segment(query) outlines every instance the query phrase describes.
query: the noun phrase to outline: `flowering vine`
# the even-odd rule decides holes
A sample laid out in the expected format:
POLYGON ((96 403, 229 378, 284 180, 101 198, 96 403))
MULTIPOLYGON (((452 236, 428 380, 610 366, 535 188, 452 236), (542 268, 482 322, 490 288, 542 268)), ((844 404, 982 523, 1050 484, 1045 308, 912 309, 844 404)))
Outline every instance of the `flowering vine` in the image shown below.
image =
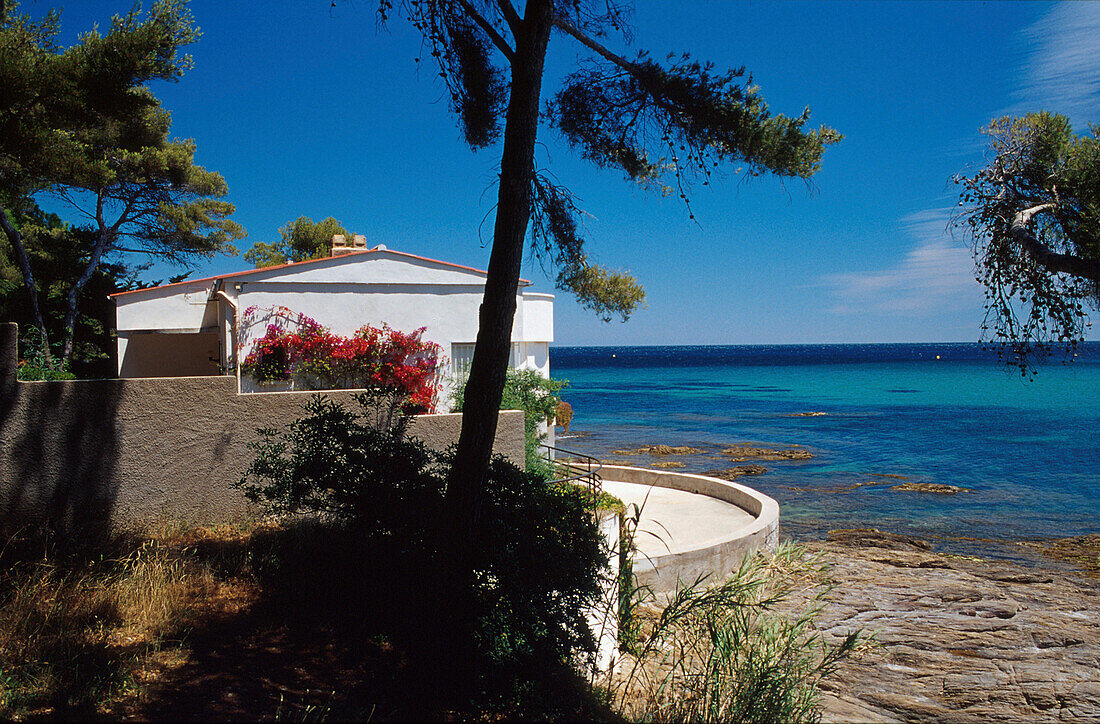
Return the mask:
POLYGON ((265 335, 255 341, 241 366, 241 371, 261 383, 293 380, 308 389, 377 389, 399 392, 407 397, 406 411, 414 414, 434 411, 441 365, 441 346, 422 338, 425 326, 408 333, 395 330, 384 324, 380 326, 363 325, 350 337, 338 336, 311 318, 282 307, 263 309, 251 307, 244 312, 242 328, 256 325, 257 313, 262 311, 268 322, 265 335))

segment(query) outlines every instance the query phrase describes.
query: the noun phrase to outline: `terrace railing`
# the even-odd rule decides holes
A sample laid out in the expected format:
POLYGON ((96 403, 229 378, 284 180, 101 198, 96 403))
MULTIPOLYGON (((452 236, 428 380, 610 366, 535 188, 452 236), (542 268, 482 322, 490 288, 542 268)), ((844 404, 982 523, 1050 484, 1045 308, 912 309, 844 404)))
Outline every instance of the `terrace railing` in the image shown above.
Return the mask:
POLYGON ((544 444, 540 444, 547 461, 557 473, 558 477, 550 482, 555 483, 572 483, 587 486, 593 509, 598 505, 602 492, 602 479, 599 473, 603 466, 601 461, 593 456, 544 444))

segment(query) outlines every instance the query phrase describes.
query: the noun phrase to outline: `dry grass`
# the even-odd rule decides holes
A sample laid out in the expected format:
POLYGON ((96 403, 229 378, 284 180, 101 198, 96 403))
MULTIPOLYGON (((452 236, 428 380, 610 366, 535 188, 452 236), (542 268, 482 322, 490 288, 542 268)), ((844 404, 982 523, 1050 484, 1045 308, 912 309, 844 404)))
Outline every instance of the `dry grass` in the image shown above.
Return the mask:
POLYGON ((92 552, 68 550, 37 540, 13 538, 0 551, 0 717, 56 716, 77 717, 108 713, 121 699, 134 696, 156 671, 180 658, 181 643, 190 619, 206 607, 240 573, 241 555, 235 552, 223 557, 209 547, 236 551, 236 546, 222 547, 228 530, 210 529, 185 533, 166 530, 121 536, 92 552))

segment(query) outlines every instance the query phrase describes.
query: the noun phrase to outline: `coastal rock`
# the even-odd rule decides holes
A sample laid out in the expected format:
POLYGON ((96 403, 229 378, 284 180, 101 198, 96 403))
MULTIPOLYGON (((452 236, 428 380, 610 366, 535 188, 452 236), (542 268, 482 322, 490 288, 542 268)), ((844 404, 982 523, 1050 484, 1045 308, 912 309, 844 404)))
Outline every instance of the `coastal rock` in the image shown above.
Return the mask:
POLYGON ((742 444, 728 446, 722 450, 721 454, 736 462, 751 460, 777 461, 782 460, 803 460, 812 458, 813 454, 804 449, 798 448, 777 449, 760 447, 742 444))
POLYGON ((724 480, 733 481, 738 477, 764 474, 768 471, 764 466, 751 464, 749 465, 740 465, 730 468, 706 471, 702 474, 724 480))
MULTIPOLYGON (((1004 562, 938 555, 923 541, 874 530, 833 531, 828 542, 806 544, 833 563, 829 576, 833 585, 816 624, 827 640, 835 640, 855 628, 875 637, 873 643, 839 665, 837 673, 822 682, 825 721, 1039 721, 1100 719, 1100 684, 1095 673, 1100 667, 1100 581, 1030 569, 1004 562), (917 567, 896 565, 904 557, 925 559, 928 565, 917 567)), ((794 610, 808 602, 796 598, 787 604, 794 610)))
POLYGON ((646 445, 635 449, 617 450, 612 451, 613 454, 629 455, 641 455, 645 454, 658 456, 699 454, 704 451, 686 446, 672 446, 661 444, 656 445, 646 445))
POLYGON ((875 529, 839 529, 828 532, 827 538, 829 542, 852 547, 872 547, 893 550, 905 550, 921 552, 930 551, 932 547, 930 543, 904 535, 886 532, 875 529))
POLYGON ((1043 554, 1055 559, 1072 562, 1083 567, 1086 573, 1093 576, 1100 576, 1100 535, 1092 534, 1066 538, 1051 542, 1034 543, 1030 544, 1038 548, 1043 554))
POLYGON ((792 413, 794 414, 783 415, 786 417, 816 417, 825 416, 829 413, 817 411, 809 411, 811 412, 792 413))
POLYGON ((949 495, 954 495, 961 492, 972 492, 968 488, 938 483, 916 482, 908 482, 897 485, 891 486, 891 490, 921 492, 949 495))
POLYGON ((686 464, 680 461, 658 461, 650 464, 651 467, 656 468, 682 468, 686 466, 686 464))

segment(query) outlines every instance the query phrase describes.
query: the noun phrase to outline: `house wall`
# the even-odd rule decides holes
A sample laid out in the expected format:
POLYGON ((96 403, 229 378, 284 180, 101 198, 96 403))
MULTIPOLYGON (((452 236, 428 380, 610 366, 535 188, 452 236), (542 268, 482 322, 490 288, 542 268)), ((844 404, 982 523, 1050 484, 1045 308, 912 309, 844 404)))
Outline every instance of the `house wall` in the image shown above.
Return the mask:
POLYGON ((406 283, 442 285, 463 284, 484 284, 485 275, 479 271, 386 250, 381 250, 339 256, 288 267, 275 267, 250 273, 246 276, 240 277, 240 281, 251 283, 275 279, 280 281, 309 282, 387 283, 402 284, 406 283))
POLYGON ((543 342, 548 343, 554 341, 553 314, 553 307, 554 295, 542 293, 527 292, 522 295, 522 304, 519 310, 523 317, 523 339, 529 342, 543 342))
POLYGON ((216 324, 216 318, 208 311, 208 300, 212 282, 202 282, 186 283, 115 296, 116 308, 116 329, 121 330, 150 330, 197 331, 201 328, 216 324))
MULTIPOLYGON (((254 510, 230 484, 240 478, 252 457, 247 444, 257 439, 256 427, 283 426, 300 416, 308 393, 238 394, 233 376, 144 379, 90 380, 22 383, 15 380, 17 326, 11 322, 0 324, 0 532, 7 534, 28 526, 49 526, 94 534, 130 526, 176 521, 197 524, 227 522, 250 515, 254 510)), ((439 450, 458 439, 460 415, 435 415, 415 418, 411 432, 439 450)), ((494 449, 522 466, 524 458, 522 412, 501 412, 494 449)), ((355 391, 331 391, 325 396, 347 403, 355 391)))
MULTIPOLYGON (((245 284, 237 298, 238 308, 283 306, 311 317, 338 334, 349 335, 365 324, 386 324, 395 329, 408 332, 426 326, 424 338, 442 345, 446 354, 452 341, 475 341, 478 327, 478 312, 483 294, 483 286, 380 285, 338 284, 312 285, 270 282, 245 284)), ((266 323, 261 321, 252 330, 241 329, 241 360, 246 356, 252 342, 266 332, 266 323)))

